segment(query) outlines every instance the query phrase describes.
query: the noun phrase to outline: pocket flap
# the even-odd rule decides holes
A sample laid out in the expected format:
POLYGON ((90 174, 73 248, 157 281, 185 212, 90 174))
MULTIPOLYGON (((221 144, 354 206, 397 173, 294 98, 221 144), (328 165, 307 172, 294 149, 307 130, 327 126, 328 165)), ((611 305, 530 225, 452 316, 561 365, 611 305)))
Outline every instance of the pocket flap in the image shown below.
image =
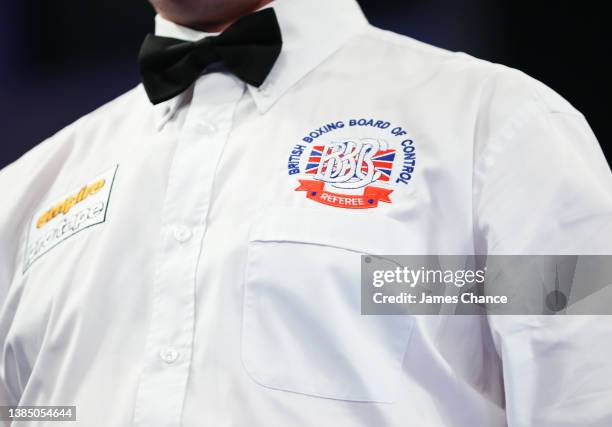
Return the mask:
POLYGON ((380 215, 336 209, 332 210, 297 208, 293 207, 272 207, 263 210, 254 222, 249 235, 249 241, 276 242, 294 242, 314 244, 337 247, 363 253, 374 254, 409 254, 423 247, 417 239, 423 239, 402 223, 392 218, 380 215))

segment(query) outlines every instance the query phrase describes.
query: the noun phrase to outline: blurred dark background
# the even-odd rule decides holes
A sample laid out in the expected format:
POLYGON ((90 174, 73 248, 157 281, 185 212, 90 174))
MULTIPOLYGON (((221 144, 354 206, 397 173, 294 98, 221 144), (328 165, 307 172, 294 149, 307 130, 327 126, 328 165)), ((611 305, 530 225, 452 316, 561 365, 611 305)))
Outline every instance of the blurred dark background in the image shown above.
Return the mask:
MULTIPOLYGON (((79 117, 117 96, 138 83, 138 78, 135 58, 144 35, 153 29, 153 11, 145 0, 112 0, 94 1, 72 0, 12 0, 4 3, 0 11, 0 123, 1 132, 0 168, 13 161, 32 147, 79 117)), ((360 4, 373 24, 405 34, 422 41, 521 69, 552 87, 586 115, 610 162, 612 158, 610 120, 610 78, 612 74, 608 56, 612 53, 609 42, 611 16, 606 2, 493 0, 361 0, 360 4)))

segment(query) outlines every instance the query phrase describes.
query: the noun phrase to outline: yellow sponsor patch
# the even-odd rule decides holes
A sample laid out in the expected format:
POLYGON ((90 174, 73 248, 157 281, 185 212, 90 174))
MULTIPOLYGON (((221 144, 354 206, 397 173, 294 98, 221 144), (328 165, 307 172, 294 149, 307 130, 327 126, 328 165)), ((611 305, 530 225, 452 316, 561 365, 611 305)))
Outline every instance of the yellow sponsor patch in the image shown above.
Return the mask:
POLYGON ((29 227, 23 268, 24 272, 29 268, 31 264, 54 247, 66 239, 87 228, 105 221, 107 208, 117 167, 117 165, 92 179, 87 183, 50 203, 45 203, 44 208, 34 214, 29 227))
POLYGON ((82 187, 78 193, 68 197, 60 203, 52 207, 39 217, 37 224, 37 228, 41 228, 47 223, 61 213, 65 215, 69 212, 72 207, 86 199, 88 196, 96 193, 106 185, 106 179, 102 178, 94 182, 93 184, 82 187))

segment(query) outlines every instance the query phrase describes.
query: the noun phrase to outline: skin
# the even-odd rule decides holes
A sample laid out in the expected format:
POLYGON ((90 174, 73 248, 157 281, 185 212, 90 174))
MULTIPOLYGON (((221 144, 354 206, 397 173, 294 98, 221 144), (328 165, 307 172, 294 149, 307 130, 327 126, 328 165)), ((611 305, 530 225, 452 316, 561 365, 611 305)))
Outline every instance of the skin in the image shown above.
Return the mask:
POLYGON ((273 1, 271 0, 149 0, 158 14, 164 18, 177 24, 191 28, 199 31, 212 32, 221 32, 239 18, 256 10, 273 1))

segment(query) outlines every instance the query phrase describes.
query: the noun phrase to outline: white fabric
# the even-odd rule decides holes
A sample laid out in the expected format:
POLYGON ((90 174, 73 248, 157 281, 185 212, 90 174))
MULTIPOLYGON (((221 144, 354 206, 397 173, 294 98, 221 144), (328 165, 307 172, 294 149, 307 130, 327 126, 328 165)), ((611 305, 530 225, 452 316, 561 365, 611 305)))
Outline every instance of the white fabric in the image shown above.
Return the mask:
MULTIPOLYGON (((278 0, 272 4, 278 14, 284 39, 283 52, 265 84, 258 90, 221 71, 201 76, 188 92, 153 108, 140 86, 56 134, 0 173, 0 405, 77 405, 78 425, 89 426, 424 426, 600 427, 612 425, 612 323, 607 317, 576 317, 360 316, 359 254, 612 253, 612 178, 597 142, 583 116, 553 91, 518 71, 433 47, 370 26, 353 0, 278 0), (344 142, 358 146, 396 149, 390 179, 356 173, 353 180, 324 184, 326 192, 346 195, 329 203, 370 203, 363 186, 393 191, 374 208, 352 209, 319 203, 297 187, 311 176, 304 172, 312 146, 344 142), (65 239, 40 240, 47 229, 63 229, 65 239), (48 250, 26 264, 34 243, 48 250), (386 129, 349 124, 364 117, 386 129), (322 126, 342 121, 344 127, 326 132, 322 126), (95 185, 99 176, 108 177, 99 191, 95 185)), ((194 40, 204 35, 157 18, 157 34, 194 40)))

